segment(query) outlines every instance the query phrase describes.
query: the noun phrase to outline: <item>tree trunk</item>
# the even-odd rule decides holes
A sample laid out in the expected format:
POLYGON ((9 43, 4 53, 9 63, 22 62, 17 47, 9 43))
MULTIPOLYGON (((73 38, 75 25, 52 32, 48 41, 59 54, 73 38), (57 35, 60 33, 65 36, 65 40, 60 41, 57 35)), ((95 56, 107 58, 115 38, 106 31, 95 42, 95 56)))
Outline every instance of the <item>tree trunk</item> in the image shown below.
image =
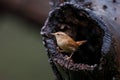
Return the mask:
POLYGON ((43 35, 43 40, 47 49, 49 60, 50 58, 50 63, 55 74, 56 78, 56 80, 120 80, 120 73, 119 75, 120 69, 120 59, 119 61, 120 55, 119 56, 120 51, 119 49, 120 45, 120 29, 119 25, 120 19, 118 12, 119 11, 118 6, 120 6, 118 1, 112 0, 105 0, 107 1, 99 0, 71 0, 67 1, 59 0, 51 0, 51 10, 47 19, 41 31, 42 37, 43 35), (66 60, 65 58, 70 55, 66 55, 65 51, 62 53, 58 51, 56 42, 55 38, 49 33, 57 32, 60 31, 64 32, 70 36, 75 40, 78 41, 83 40, 87 40, 87 42, 81 46, 75 52, 71 59, 72 60, 66 60))

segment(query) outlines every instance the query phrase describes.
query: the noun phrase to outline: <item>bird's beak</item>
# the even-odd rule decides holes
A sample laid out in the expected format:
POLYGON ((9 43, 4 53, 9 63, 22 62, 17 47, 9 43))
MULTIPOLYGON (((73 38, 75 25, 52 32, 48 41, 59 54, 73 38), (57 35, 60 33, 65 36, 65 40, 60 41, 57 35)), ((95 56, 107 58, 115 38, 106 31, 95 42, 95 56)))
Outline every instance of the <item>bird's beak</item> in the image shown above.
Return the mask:
POLYGON ((50 33, 51 35, 55 35, 55 33, 50 33))

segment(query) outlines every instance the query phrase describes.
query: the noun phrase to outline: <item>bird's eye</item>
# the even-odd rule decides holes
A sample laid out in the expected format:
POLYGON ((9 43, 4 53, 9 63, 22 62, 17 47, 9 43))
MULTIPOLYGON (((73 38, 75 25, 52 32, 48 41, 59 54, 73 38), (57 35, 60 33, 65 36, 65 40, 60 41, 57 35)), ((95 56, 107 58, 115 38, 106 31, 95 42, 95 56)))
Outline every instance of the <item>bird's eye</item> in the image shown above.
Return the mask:
POLYGON ((61 34, 56 34, 59 35, 61 34))

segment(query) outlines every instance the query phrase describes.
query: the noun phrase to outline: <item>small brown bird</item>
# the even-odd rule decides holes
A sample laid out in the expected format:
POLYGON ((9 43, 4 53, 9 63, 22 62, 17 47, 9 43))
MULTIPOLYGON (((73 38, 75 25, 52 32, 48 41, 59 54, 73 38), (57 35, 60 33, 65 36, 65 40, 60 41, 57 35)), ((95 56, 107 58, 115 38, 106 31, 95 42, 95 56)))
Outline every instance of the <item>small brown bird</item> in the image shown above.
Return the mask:
POLYGON ((57 44, 62 50, 70 55, 67 59, 70 59, 79 46, 86 42, 86 40, 79 41, 75 41, 69 36, 65 33, 63 32, 58 32, 54 33, 50 33, 55 36, 57 43, 57 44))

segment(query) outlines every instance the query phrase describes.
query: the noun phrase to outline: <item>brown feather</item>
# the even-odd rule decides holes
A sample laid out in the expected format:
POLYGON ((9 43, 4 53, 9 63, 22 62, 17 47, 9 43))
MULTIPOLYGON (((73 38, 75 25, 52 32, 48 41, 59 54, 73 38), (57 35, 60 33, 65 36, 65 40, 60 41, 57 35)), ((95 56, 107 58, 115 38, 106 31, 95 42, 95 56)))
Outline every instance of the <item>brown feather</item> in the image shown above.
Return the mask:
POLYGON ((87 42, 87 40, 84 40, 80 41, 76 41, 76 42, 79 46, 87 42))
POLYGON ((76 49, 81 45, 87 41, 85 40, 75 42, 77 41, 75 41, 69 36, 65 33, 63 32, 58 32, 54 33, 50 33, 55 36, 57 41, 57 44, 61 49, 71 55, 70 56, 71 58, 73 54, 76 49))

